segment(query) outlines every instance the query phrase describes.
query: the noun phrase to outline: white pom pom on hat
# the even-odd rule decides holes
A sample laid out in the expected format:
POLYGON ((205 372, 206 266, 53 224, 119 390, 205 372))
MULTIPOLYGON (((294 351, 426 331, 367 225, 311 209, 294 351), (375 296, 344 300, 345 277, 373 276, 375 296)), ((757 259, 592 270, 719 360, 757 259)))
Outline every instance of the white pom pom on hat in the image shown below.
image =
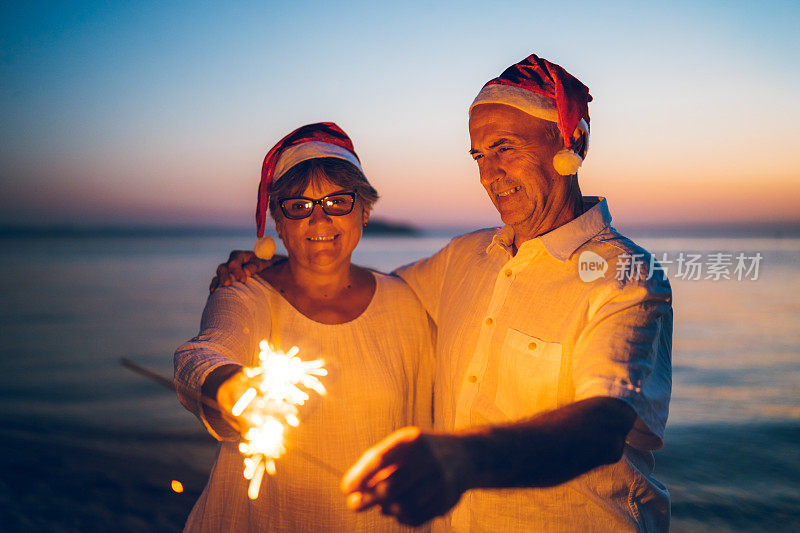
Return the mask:
POLYGON ((266 260, 271 259, 275 252, 276 247, 273 239, 269 236, 265 236, 257 238, 254 248, 254 254, 261 259, 266 260))
POLYGON ((553 158, 553 165, 556 171, 559 174, 563 176, 569 176, 577 173, 583 161, 583 158, 571 150, 561 149, 553 158))

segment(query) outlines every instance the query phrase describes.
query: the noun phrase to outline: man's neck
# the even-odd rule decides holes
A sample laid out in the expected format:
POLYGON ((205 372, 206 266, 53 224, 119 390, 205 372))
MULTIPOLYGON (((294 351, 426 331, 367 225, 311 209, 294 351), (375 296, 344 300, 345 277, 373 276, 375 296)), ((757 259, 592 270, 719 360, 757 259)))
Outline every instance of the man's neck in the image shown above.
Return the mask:
POLYGON ((582 197, 577 184, 564 201, 558 202, 546 209, 545 215, 536 221, 525 221, 517 225, 513 225, 514 231, 513 253, 515 254, 521 245, 526 241, 536 238, 570 222, 583 214, 584 210, 582 197))

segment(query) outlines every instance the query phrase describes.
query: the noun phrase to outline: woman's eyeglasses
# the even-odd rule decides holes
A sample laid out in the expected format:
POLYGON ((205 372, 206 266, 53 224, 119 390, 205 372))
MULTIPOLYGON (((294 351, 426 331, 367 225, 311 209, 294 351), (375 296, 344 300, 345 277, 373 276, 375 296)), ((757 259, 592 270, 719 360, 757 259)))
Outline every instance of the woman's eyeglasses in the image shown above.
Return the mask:
POLYGON ((340 216, 349 214, 352 210, 354 206, 356 193, 353 191, 349 192, 341 192, 325 196, 316 200, 304 197, 288 198, 280 199, 278 203, 282 212, 286 218, 294 220, 302 219, 311 215, 316 205, 320 205, 325 214, 332 216, 340 216))

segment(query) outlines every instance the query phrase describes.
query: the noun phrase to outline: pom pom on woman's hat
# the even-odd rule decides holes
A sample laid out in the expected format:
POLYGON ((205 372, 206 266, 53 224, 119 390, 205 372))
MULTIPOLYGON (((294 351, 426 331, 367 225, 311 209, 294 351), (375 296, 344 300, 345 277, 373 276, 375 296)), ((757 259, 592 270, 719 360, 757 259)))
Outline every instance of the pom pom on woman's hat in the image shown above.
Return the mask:
POLYGON ((255 255, 261 259, 266 260, 271 259, 274 254, 276 249, 274 240, 269 236, 263 236, 257 238, 254 248, 255 255))

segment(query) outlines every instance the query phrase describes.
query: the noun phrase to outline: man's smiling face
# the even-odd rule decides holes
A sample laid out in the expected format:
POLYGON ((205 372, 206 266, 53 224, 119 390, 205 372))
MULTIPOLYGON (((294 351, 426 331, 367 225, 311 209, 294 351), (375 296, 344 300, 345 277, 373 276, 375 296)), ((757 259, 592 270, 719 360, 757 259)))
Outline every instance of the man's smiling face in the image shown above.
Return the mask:
POLYGON ((562 141, 552 134, 555 125, 507 105, 497 104, 483 104, 475 107, 469 121, 471 144, 470 152, 478 164, 481 182, 501 216, 503 222, 514 227, 518 235, 522 233, 538 235, 552 206, 563 205, 568 194, 568 180, 558 174, 553 167, 553 157, 563 146, 562 141))

